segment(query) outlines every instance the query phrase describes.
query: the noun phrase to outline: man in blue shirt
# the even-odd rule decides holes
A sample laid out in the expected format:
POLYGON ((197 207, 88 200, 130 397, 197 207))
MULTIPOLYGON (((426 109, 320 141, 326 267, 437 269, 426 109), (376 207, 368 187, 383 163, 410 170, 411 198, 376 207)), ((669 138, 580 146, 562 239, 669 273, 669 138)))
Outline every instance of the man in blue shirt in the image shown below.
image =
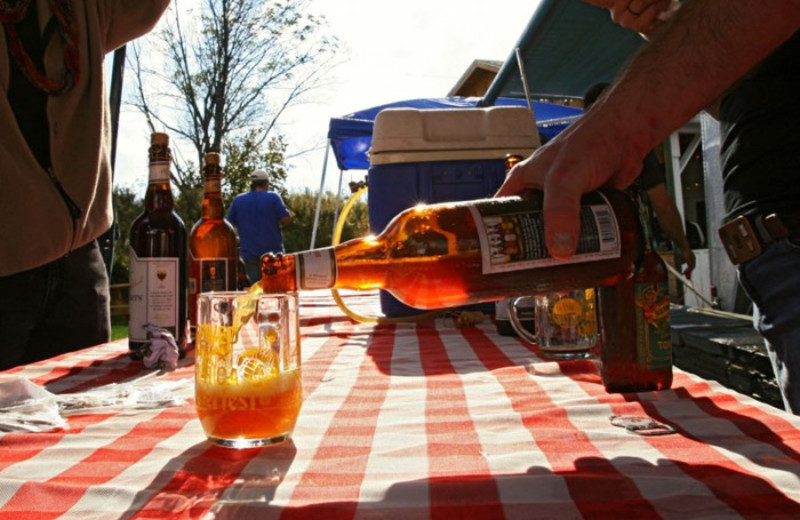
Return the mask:
POLYGON ((240 254, 245 263, 247 276, 251 284, 260 280, 260 257, 267 252, 284 252, 283 238, 280 226, 290 223, 292 217, 279 194, 270 190, 268 175, 264 170, 256 170, 251 177, 251 188, 249 192, 237 196, 232 203, 227 216, 228 220, 237 227, 240 239, 240 254))

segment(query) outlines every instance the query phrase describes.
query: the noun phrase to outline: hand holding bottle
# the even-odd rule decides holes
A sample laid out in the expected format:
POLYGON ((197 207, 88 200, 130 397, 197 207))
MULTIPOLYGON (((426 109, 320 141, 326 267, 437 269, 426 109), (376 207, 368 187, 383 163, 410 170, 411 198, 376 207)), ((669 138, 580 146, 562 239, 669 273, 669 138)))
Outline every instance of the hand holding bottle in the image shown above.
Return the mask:
POLYGON ((579 212, 581 196, 604 186, 622 189, 630 185, 641 172, 643 158, 649 149, 647 144, 635 146, 633 140, 620 140, 618 136, 632 134, 629 130, 617 132, 613 129, 626 127, 626 123, 615 113, 593 119, 588 112, 553 140, 526 159, 514 166, 496 195, 501 197, 525 193, 530 190, 542 189, 544 196, 544 213, 546 244, 551 255, 559 259, 569 259, 575 252, 579 235, 579 212))

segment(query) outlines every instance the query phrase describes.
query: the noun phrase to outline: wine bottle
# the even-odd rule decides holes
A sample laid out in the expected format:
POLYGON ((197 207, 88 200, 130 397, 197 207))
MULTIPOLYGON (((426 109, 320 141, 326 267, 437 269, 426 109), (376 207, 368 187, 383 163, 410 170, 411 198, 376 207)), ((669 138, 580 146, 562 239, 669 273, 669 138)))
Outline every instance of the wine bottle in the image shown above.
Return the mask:
POLYGON ((170 162, 171 158, 168 135, 162 133, 153 133, 149 150, 149 176, 143 211, 133 222, 130 229, 129 348, 133 358, 140 359, 149 353, 148 328, 156 327, 167 330, 175 339, 181 354, 185 354, 186 345, 187 295, 187 234, 185 225, 174 209, 170 178, 170 162))
POLYGON ((204 178, 204 195, 200 219, 194 225, 191 231, 189 241, 190 263, 189 294, 189 314, 190 336, 193 341, 197 320, 197 296, 202 292, 236 290, 238 286, 239 256, 238 236, 232 225, 225 218, 225 209, 221 194, 221 176, 220 157, 218 153, 212 152, 205 155, 203 172, 204 178))
POLYGON ((543 197, 539 191, 529 198, 509 197, 423 205, 407 209, 396 216, 379 235, 354 239, 332 247, 291 254, 267 254, 262 257, 262 289, 266 292, 282 292, 321 288, 385 289, 406 305, 423 309, 433 309, 494 301, 512 296, 614 284, 632 275, 639 256, 639 230, 635 207, 627 193, 609 190, 594 192, 583 197, 581 212, 581 233, 576 254, 568 261, 553 260, 544 244, 543 197))
MULTIPOLYGON (((662 258, 653 250, 652 237, 648 221, 640 211, 640 220, 643 233, 644 254, 632 280, 623 280, 612 286, 600 287, 598 291, 598 302, 601 327, 601 373, 604 386, 608 392, 639 392, 665 389, 670 387, 672 382, 672 349, 670 325, 670 308, 667 270, 662 258)), ((639 208, 643 205, 639 194, 639 208)))

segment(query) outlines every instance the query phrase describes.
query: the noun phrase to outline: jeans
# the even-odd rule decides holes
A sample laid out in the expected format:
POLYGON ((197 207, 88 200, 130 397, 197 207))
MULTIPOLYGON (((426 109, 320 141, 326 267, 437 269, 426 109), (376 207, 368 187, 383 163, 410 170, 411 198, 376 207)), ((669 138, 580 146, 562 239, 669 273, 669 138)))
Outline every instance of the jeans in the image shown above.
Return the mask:
POLYGON ((800 415, 800 238, 796 234, 768 245, 760 256, 738 267, 739 280, 753 301, 754 305, 753 323, 756 329, 764 337, 767 349, 787 411, 800 415))
POLYGON ((261 280, 261 263, 260 259, 258 260, 245 260, 245 265, 247 277, 251 285, 261 280))
POLYGON ((93 241, 58 260, 31 270, 0 278, 0 369, 5 369, 106 342, 110 337, 109 282, 105 265, 97 242, 93 241))

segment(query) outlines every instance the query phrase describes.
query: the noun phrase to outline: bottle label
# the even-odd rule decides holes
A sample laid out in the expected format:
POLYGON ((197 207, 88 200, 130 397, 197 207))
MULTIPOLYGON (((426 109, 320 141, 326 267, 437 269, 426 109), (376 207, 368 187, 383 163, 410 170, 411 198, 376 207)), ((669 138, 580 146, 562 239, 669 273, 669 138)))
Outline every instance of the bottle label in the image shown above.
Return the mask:
POLYGON ((635 307, 636 317, 638 364, 644 368, 651 370, 661 370, 671 367, 672 361, 672 349, 669 316, 670 318, 670 306, 668 288, 668 283, 665 281, 656 283, 635 283, 635 307))
POLYGON ((568 260, 557 260, 551 257, 545 245, 543 213, 541 209, 531 210, 530 203, 522 200, 516 203, 499 205, 493 202, 468 206, 476 223, 481 246, 483 274, 488 274, 551 266, 559 264, 597 261, 619 257, 621 253, 620 229, 614 212, 610 204, 602 193, 596 192, 582 205, 580 215, 580 235, 576 254, 568 260))
POLYGON ((192 257, 191 267, 192 266, 189 284, 189 294, 197 294, 201 292, 222 291, 233 289, 232 283, 228 278, 228 258, 204 258, 200 259, 192 257))
POLYGON ((149 167, 149 183, 162 183, 170 181, 170 162, 152 162, 149 167))
POLYGON ((319 249, 298 253, 296 257, 297 261, 297 287, 300 289, 322 289, 334 287, 337 276, 337 270, 333 247, 319 249))
POLYGON ((129 251, 130 257, 129 318, 129 337, 131 341, 140 342, 148 341, 145 325, 154 325, 168 330, 175 338, 179 337, 176 333, 179 321, 179 296, 180 292, 179 267, 180 258, 174 257, 142 258, 137 256, 134 250, 130 247, 129 251))

